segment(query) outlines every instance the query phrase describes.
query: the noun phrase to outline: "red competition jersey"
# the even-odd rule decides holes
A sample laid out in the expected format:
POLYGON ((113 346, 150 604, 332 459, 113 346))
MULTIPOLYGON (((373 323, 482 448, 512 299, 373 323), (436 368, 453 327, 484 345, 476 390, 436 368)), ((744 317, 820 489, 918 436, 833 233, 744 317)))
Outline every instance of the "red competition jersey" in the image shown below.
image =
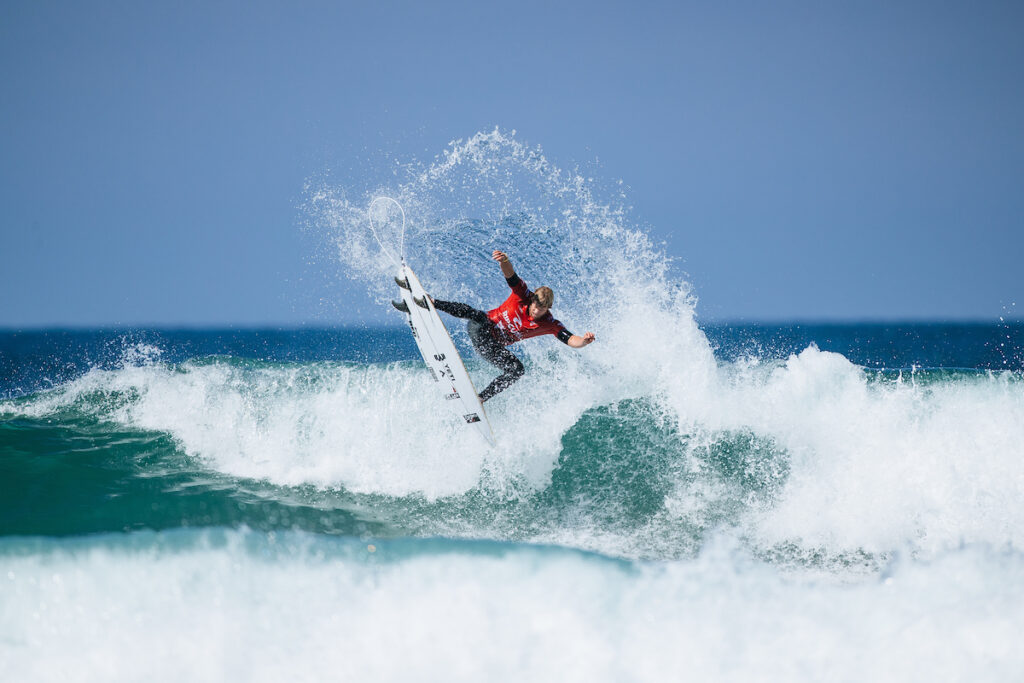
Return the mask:
POLYGON ((509 345, 518 341, 548 334, 556 335, 561 341, 566 342, 571 334, 565 327, 548 312, 538 320, 531 319, 528 312, 530 297, 532 293, 527 287, 526 283, 516 275, 507 280, 513 293, 498 307, 488 312, 488 317, 494 324, 502 343, 509 345))

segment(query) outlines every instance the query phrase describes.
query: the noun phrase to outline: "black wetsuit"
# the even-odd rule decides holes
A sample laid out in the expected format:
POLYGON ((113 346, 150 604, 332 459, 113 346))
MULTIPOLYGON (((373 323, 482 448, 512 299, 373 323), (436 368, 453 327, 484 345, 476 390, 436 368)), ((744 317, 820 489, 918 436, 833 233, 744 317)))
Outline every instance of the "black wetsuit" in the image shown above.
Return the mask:
POLYGON ((502 370, 504 373, 491 382, 479 395, 483 402, 502 391, 519 379, 525 372, 523 364, 498 338, 495 326, 486 313, 463 303, 451 302, 434 299, 433 303, 436 309, 462 319, 468 320, 467 331, 474 348, 482 357, 502 370))

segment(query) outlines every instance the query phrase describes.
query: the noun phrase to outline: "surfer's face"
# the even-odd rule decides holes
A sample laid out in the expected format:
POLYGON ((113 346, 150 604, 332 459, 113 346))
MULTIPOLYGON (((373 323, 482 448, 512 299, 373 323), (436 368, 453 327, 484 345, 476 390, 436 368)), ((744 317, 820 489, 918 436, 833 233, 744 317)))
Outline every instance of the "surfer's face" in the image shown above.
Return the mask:
POLYGON ((545 315, 549 310, 549 308, 542 305, 535 301, 530 303, 528 310, 530 317, 535 320, 545 315))

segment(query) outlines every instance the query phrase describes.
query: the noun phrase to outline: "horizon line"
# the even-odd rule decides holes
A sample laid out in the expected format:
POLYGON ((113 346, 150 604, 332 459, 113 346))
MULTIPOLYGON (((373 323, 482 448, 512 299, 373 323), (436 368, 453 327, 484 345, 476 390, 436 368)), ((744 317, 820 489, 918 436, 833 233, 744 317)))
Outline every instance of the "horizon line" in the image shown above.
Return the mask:
MULTIPOLYGON (((146 323, 51 323, 20 325, 0 324, 0 333, 59 331, 112 331, 149 330, 172 331, 292 331, 305 330, 316 331, 405 329, 405 325, 401 323, 368 323, 240 322, 208 323, 184 322, 150 322, 146 323)), ((915 325, 1024 325, 1024 317, 1000 318, 899 318, 895 317, 825 318, 699 318, 695 319, 699 326, 754 326, 777 327, 800 326, 915 325)))

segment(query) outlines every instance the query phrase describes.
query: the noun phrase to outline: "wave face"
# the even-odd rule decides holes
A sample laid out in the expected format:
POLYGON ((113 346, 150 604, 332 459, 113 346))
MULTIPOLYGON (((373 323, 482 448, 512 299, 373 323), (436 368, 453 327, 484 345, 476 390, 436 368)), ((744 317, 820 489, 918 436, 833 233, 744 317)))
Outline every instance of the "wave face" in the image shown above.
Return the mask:
MULTIPOLYGON (((1017 325, 698 326, 691 288, 630 218, 620 191, 552 166, 539 151, 497 131, 454 143, 433 164, 401 166, 405 183, 360 194, 323 185, 308 188, 306 215, 337 250, 340 268, 383 306, 393 296, 392 265, 370 232, 365 209, 375 195, 395 196, 406 209, 405 254, 432 293, 486 309, 498 304, 508 291, 488 253, 504 248, 528 283, 555 288, 555 314, 574 332, 593 330, 599 342, 576 352, 549 338, 520 344, 526 377, 487 404, 499 443, 493 450, 460 429, 438 397, 406 330, 0 332, 0 670, 0 679, 59 679, 74 671, 89 679, 321 679, 339 671, 386 681, 421 663, 427 679, 525 678, 563 663, 587 680, 662 680, 681 670, 712 680, 1021 679, 1024 667, 1014 645, 1021 628, 1024 527, 1024 327, 1017 325), (48 656, 60 636, 69 656, 48 656)), ((473 356, 462 328, 447 318, 478 387, 496 373, 473 356)), ((388 219, 378 226, 384 244, 397 251, 400 225, 388 219)))
MULTIPOLYGON (((811 346, 782 359, 747 358, 713 366, 706 394, 666 381, 635 393, 612 366, 555 348, 527 360, 528 374, 490 408, 500 446, 491 450, 464 432, 436 399, 434 387, 402 329, 348 337, 348 357, 381 351, 381 339, 392 338, 397 360, 289 362, 217 355, 173 361, 152 344, 128 344, 121 361, 93 368, 58 386, 0 402, 0 435, 9 472, 1 505, 6 533, 66 534, 191 525, 233 525, 383 536, 444 536, 552 543, 625 558, 674 559, 695 555, 710 536, 724 529, 740 534, 755 553, 795 562, 832 560, 885 562, 892 552, 909 549, 925 558, 970 543, 1019 546, 1024 525, 1023 476, 1018 466, 1024 435, 1024 386, 1018 373, 969 370, 867 371, 838 353, 811 346), (36 478, 45 472, 56 499, 36 499, 36 478)), ((470 372, 482 382, 494 371, 473 360, 470 372)), ((264 349, 259 333, 251 333, 252 350, 264 349)), ((301 343, 322 346, 320 336, 301 343)))

